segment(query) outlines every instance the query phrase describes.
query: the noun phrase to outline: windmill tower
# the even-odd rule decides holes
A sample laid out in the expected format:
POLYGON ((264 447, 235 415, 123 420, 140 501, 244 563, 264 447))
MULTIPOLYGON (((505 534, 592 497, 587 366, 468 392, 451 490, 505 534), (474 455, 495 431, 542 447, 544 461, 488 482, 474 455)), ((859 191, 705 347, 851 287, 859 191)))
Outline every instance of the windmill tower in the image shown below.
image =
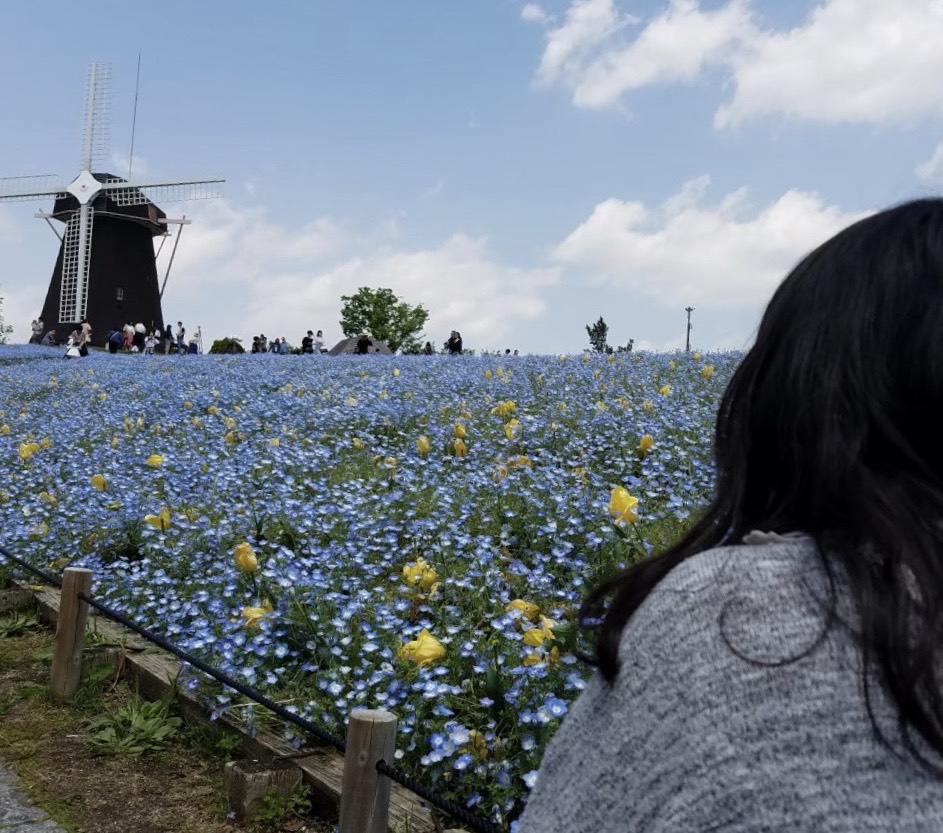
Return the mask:
POLYGON ((0 202, 55 198, 52 214, 36 213, 48 223, 52 218, 65 223, 65 234, 59 235, 60 249, 41 315, 47 328, 55 327, 61 338, 85 319, 91 324, 93 341, 102 345, 109 330, 127 322, 142 323, 149 328, 164 327, 161 303, 163 288, 159 287, 153 237, 167 235, 167 225, 179 223, 177 242, 185 220, 169 220, 154 202, 216 197, 220 179, 168 181, 160 180, 133 182, 103 171, 110 158, 110 65, 94 63, 89 66, 82 140, 81 172, 66 186, 55 175, 0 179, 0 202))

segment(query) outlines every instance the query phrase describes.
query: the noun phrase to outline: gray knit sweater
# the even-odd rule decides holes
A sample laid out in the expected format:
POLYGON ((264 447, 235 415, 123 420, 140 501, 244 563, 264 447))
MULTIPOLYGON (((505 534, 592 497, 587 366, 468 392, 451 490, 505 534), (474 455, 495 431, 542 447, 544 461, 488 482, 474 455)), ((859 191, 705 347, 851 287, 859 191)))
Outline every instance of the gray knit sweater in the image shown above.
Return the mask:
MULTIPOLYGON (((548 749, 518 833, 666 833, 670 831, 724 831, 730 833, 777 831, 862 833, 866 831, 943 831, 943 784, 877 742, 866 712, 859 655, 853 636, 854 610, 839 580, 839 613, 847 624, 832 627, 821 644, 828 583, 816 548, 809 538, 751 533, 744 545, 713 550, 688 559, 658 585, 630 620, 621 637, 619 675, 612 686, 595 677, 572 708, 548 749)), ((891 703, 876 684, 872 700, 879 724, 893 735, 896 717, 891 703)))

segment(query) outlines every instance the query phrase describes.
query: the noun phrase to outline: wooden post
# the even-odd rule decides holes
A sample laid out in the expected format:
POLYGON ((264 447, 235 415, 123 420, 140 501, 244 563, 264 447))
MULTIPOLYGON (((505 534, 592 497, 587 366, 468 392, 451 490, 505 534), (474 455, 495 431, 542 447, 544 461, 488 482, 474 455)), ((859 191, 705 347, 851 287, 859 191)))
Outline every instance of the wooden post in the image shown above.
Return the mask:
POLYGON ((288 798, 298 790, 302 783, 302 771, 289 760, 258 761, 254 760, 239 760, 226 763, 224 771, 224 780, 229 808, 237 822, 252 821, 263 808, 266 795, 288 798))
POLYGON ((58 702, 71 701, 80 682, 88 604, 78 598, 79 593, 89 593, 91 587, 92 571, 82 568, 67 568, 64 572, 57 623, 54 654, 52 666, 50 688, 52 698, 58 702))
POLYGON ((349 718, 339 817, 339 833, 387 833, 391 781, 376 771, 377 761, 384 760, 392 765, 394 760, 397 720, 396 716, 384 710, 354 710, 349 718))

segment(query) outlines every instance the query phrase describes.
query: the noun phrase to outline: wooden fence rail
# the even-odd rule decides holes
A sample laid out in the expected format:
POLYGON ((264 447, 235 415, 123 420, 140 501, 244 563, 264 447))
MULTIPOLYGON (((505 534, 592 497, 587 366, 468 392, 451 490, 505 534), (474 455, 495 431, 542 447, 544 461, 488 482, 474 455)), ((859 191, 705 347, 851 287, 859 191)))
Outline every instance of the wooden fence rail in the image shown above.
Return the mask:
MULTIPOLYGON (((396 716, 383 710, 354 710, 348 722, 345 757, 326 749, 316 749, 303 757, 285 739, 261 730, 250 736, 243 727, 224 714, 217 722, 242 736, 242 752, 256 760, 277 762, 280 769, 290 759, 315 793, 316 804, 332 806, 339 813, 340 833, 430 833, 442 829, 434 823, 430 810, 415 795, 376 772, 377 761, 394 761, 396 728, 396 716)), ((34 592, 40 615, 56 627, 55 649, 50 684, 52 696, 59 701, 70 701, 80 682, 88 606, 78 595, 90 591, 92 571, 76 568, 66 568, 61 593, 49 588, 34 592)), ((94 614, 90 617, 96 631, 107 640, 124 646, 123 664, 126 672, 134 681, 141 696, 154 700, 164 698, 175 688, 179 707, 189 718, 207 720, 206 710, 193 695, 175 686, 182 664, 164 652, 139 653, 146 644, 136 635, 94 614)))

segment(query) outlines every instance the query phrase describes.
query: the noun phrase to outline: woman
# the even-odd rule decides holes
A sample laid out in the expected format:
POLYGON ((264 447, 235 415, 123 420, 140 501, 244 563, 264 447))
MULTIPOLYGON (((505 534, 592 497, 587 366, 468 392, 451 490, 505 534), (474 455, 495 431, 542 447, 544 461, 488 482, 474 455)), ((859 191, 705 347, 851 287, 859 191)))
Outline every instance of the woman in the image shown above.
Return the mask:
POLYGON ((720 406, 715 434, 716 495, 700 521, 670 551, 628 569, 591 592, 582 615, 603 617, 593 658, 598 670, 549 746, 518 833, 601 831, 926 831, 943 829, 943 693, 940 688, 943 635, 943 344, 943 200, 922 200, 881 212, 844 230, 805 258, 776 290, 760 326, 755 344, 735 373, 720 406))

